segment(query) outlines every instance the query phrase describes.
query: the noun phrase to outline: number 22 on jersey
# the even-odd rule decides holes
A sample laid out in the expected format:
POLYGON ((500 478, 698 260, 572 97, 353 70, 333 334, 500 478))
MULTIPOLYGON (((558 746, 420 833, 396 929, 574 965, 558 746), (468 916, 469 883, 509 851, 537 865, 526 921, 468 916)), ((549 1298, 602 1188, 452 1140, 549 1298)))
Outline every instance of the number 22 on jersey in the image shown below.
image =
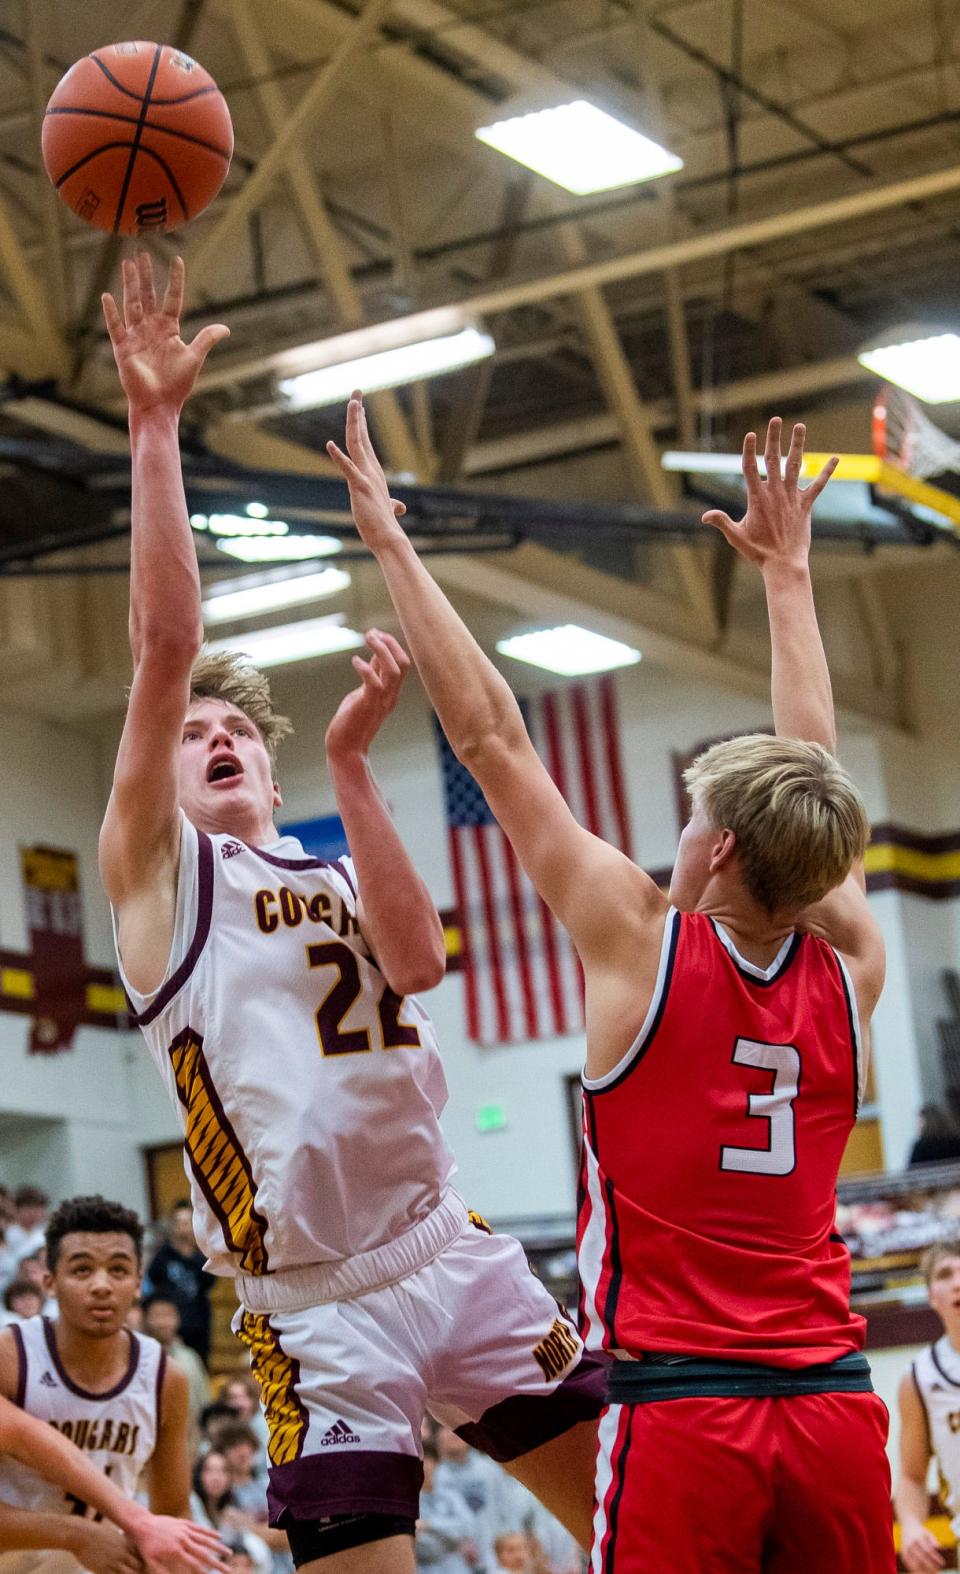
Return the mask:
POLYGON ((796 1159, 794 1102, 799 1092, 801 1064, 799 1052, 793 1045, 765 1043, 738 1037, 732 1058, 734 1064, 760 1069, 773 1073, 773 1087, 767 1093, 750 1093, 747 1097, 747 1118, 767 1121, 767 1144, 763 1147, 722 1146, 720 1157, 720 1170, 771 1176, 786 1176, 794 1170, 796 1159))
MULTIPOLYGON (((364 989, 356 953, 341 941, 310 944, 306 947, 309 968, 334 967, 337 974, 314 1015, 322 1053, 327 1056, 369 1052, 373 1048, 369 1027, 343 1029, 343 1022, 360 997, 364 989)), ((405 1046, 418 1047, 422 1043, 416 1026, 400 1022, 399 1016, 405 1000, 385 984, 376 1007, 384 1051, 405 1046)))

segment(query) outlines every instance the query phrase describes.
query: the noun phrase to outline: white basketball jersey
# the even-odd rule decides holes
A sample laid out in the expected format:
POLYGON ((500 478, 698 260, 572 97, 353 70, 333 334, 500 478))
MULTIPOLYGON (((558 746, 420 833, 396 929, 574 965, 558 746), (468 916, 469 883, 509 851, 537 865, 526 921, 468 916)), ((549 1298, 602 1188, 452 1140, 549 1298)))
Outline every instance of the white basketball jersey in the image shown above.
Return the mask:
POLYGON ((349 1257, 399 1236, 434 1209, 448 1186, 454 1163, 438 1122, 448 1094, 432 1025, 416 998, 399 998, 389 987, 358 928, 356 876, 350 858, 329 862, 307 856, 292 836, 262 850, 225 835, 207 836, 183 816, 175 933, 166 979, 154 996, 142 997, 123 980, 141 1028, 181 1118, 193 1198, 195 1233, 213 1272, 256 1275, 349 1257))
POLYGON ((913 1378, 926 1412, 932 1449, 937 1458, 941 1474, 948 1489, 947 1504, 955 1518, 960 1512, 960 1353, 954 1350, 947 1337, 943 1336, 917 1358, 912 1369, 913 1378))
MULTIPOLYGON (((64 1370, 57 1352, 54 1326, 47 1318, 35 1317, 12 1328, 19 1355, 18 1405, 33 1417, 50 1424, 75 1443, 127 1496, 133 1496, 156 1445, 160 1396, 167 1361, 160 1345, 150 1337, 129 1332, 129 1363, 123 1379, 108 1393, 93 1394, 79 1387, 64 1370)), ((68 1496, 15 1459, 0 1455, 0 1502, 35 1511, 92 1516, 93 1511, 78 1499, 68 1496)), ((73 1555, 63 1551, 22 1550, 0 1553, 0 1574, 31 1574, 35 1569, 47 1574, 75 1574, 80 1567, 73 1555)))

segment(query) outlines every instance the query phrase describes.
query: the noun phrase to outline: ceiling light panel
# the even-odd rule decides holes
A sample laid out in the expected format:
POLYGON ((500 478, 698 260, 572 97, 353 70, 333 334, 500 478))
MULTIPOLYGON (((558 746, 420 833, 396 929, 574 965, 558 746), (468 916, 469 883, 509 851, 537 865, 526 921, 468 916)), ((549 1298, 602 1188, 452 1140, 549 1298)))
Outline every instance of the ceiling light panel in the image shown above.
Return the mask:
POLYGON ((283 570, 221 582, 208 588, 202 606, 205 624, 213 625, 307 603, 333 595, 349 586, 352 581, 348 572, 337 568, 329 567, 315 572, 283 570))
POLYGON ((960 400, 960 336, 954 333, 946 333, 866 350, 858 356, 860 363, 888 382, 893 383, 925 402, 935 404, 960 400))
POLYGON ((290 663, 365 646, 364 635, 344 626, 343 613, 330 616, 307 620, 210 641, 207 647, 210 651, 229 651, 246 655, 256 667, 261 668, 290 663))
POLYGON ((568 625, 534 631, 498 641, 496 648, 499 652, 512 658, 564 676, 583 676, 637 664, 641 659, 641 652, 623 643, 578 626, 568 625))
POLYGON ((652 140, 584 99, 531 113, 478 129, 477 138, 576 195, 596 193, 659 178, 683 168, 683 161, 652 140))

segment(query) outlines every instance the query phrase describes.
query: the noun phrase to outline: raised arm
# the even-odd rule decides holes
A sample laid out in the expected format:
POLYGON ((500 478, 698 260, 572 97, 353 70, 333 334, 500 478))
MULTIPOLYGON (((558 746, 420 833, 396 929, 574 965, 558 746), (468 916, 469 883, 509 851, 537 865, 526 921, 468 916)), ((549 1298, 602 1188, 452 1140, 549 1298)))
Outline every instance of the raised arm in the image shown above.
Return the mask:
POLYGON ((354 516, 360 535, 378 560, 416 665, 453 750, 474 775, 534 885, 568 931, 583 958, 608 962, 611 948, 611 912, 623 915, 617 931, 626 934, 630 918, 641 922, 665 910, 665 900, 653 882, 626 857, 579 826, 533 748, 515 698, 417 556, 396 517, 402 506, 393 503, 370 440, 361 398, 356 394, 348 406, 346 455, 332 442, 327 449, 348 482, 354 516))
POLYGON ((362 682, 343 699, 327 730, 325 740, 328 767, 358 879, 361 928, 390 987, 400 996, 423 991, 438 985, 446 970, 442 924, 433 901, 409 858, 371 771, 367 753, 377 732, 395 706, 410 660, 400 644, 390 636, 373 629, 366 636, 372 659, 353 656, 353 665, 362 682))
MULTIPOLYGON (((123 262, 123 310, 109 294, 103 297, 104 314, 122 386, 128 399, 132 465, 130 628, 134 675, 111 795, 100 838, 100 869, 109 899, 119 910, 125 961, 131 917, 126 904, 144 898, 154 905, 165 882, 172 892, 178 849, 177 779, 181 729, 188 702, 190 668, 202 641, 199 573, 183 489, 178 438, 179 414, 211 347, 229 332, 222 324, 202 329, 189 346, 180 338, 179 323, 184 291, 184 268, 180 258, 173 260, 163 301, 158 305, 149 255, 123 262)), ((153 919, 162 926, 168 915, 153 908, 153 919)))
MULTIPOLYGON (((0 1450, 19 1460, 81 1504, 88 1505, 113 1522, 136 1545, 150 1574, 207 1574, 221 1547, 216 1534, 192 1523, 156 1516, 120 1491, 103 1472, 93 1466, 80 1450, 56 1429, 32 1417, 5 1398, 0 1398, 0 1450)), ((27 1517, 13 1512, 0 1519, 0 1546, 37 1547, 37 1536, 57 1535, 57 1526, 34 1526, 27 1517)), ((70 1551, 68 1531, 65 1544, 70 1551)), ((124 1560, 118 1555, 116 1567, 124 1560)), ((55 1516, 67 1520, 74 1516, 55 1516)))
MULTIPOLYGON (((769 422, 765 448, 766 482, 758 476, 756 434, 746 434, 742 460, 748 496, 747 514, 738 524, 720 510, 706 513, 703 520, 719 529, 739 555, 759 568, 764 584, 770 629, 772 661, 771 686, 776 734, 819 743, 832 752, 836 752, 836 728, 831 682, 816 615, 809 568, 812 508, 837 466, 833 457, 807 489, 799 489, 805 431, 803 425, 794 426, 785 471, 781 476, 781 420, 775 418, 769 422)), ((866 1026, 878 999, 884 976, 884 950, 881 934, 866 904, 863 866, 858 861, 845 882, 804 915, 804 927, 826 938, 853 964, 862 1023, 866 1026)))
POLYGON ((803 458, 805 427, 794 426, 784 474, 781 470, 781 419, 773 417, 768 426, 765 449, 766 481, 758 473, 756 434, 748 432, 743 445, 743 469, 749 505, 744 519, 737 523, 719 509, 706 513, 703 520, 719 529, 741 557, 757 566, 763 579, 769 618, 772 657, 771 682, 774 722, 777 734, 821 743, 833 753, 836 749, 836 730, 831 682, 817 620, 809 568, 812 508, 837 466, 833 457, 810 486, 802 491, 798 486, 803 458))

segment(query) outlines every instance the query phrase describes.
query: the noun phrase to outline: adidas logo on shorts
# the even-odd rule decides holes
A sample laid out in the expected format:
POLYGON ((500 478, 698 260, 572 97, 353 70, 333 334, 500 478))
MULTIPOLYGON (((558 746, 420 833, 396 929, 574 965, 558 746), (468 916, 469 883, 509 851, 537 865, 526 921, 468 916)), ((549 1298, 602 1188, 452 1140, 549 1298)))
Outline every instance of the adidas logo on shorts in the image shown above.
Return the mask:
POLYGON ((336 1445, 343 1446, 353 1444, 359 1444, 361 1440, 342 1419, 336 1422, 324 1435, 320 1440, 320 1446, 324 1447, 336 1445))

